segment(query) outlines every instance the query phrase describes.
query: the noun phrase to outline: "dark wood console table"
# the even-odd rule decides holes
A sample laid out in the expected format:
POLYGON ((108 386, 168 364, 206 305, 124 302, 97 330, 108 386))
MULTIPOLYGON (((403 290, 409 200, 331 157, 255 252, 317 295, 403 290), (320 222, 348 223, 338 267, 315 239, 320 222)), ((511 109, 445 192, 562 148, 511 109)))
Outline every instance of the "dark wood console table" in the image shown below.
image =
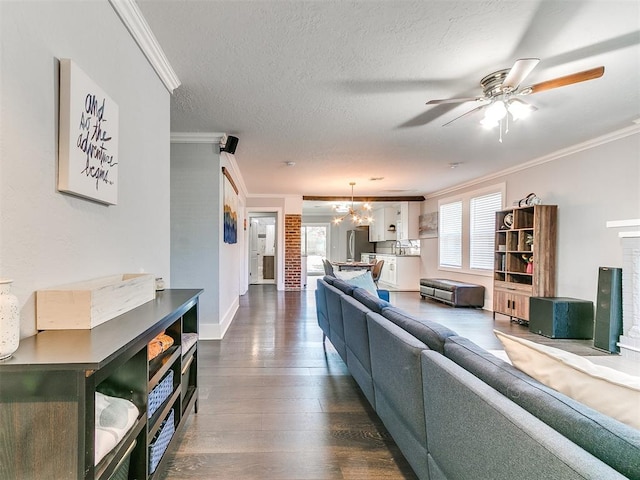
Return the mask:
POLYGON ((128 478, 155 479, 162 471, 165 455, 153 473, 149 470, 149 448, 155 435, 163 426, 166 419, 173 418, 176 434, 171 438, 167 450, 175 446, 177 435, 191 411, 197 409, 198 390, 197 373, 198 342, 185 352, 182 348, 182 333, 198 333, 198 300, 201 290, 168 290, 158 293, 155 299, 90 330, 50 330, 21 340, 19 349, 8 359, 0 362, 0 476, 3 480, 18 479, 108 479, 121 468, 125 458, 129 468, 128 478), (140 413, 134 426, 122 440, 98 465, 94 465, 95 445, 95 395, 97 391, 109 395, 125 398, 135 404, 140 413), (149 393, 168 373, 173 369, 173 391, 152 416, 148 419, 147 406, 149 393), (174 345, 155 360, 148 361, 147 345, 157 335, 163 331, 174 339, 174 345))

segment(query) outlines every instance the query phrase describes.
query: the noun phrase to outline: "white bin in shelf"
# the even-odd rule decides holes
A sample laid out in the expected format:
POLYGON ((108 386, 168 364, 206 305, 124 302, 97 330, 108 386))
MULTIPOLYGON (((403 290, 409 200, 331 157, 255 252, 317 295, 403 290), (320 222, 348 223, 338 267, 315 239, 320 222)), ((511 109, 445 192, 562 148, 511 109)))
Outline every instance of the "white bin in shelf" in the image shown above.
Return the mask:
POLYGON ((37 291, 36 301, 37 330, 76 329, 91 329, 155 298, 155 276, 150 274, 120 274, 74 283, 37 291))

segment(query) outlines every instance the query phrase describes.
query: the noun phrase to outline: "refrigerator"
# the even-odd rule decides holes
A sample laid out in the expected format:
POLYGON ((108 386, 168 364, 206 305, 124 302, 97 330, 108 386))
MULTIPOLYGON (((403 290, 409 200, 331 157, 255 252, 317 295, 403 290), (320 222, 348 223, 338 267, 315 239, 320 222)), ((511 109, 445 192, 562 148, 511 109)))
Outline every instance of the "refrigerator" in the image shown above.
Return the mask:
POLYGON ((373 243, 369 242, 369 227, 361 227, 356 229, 347 230, 347 246, 346 250, 347 254, 347 261, 354 261, 359 262, 361 259, 361 253, 374 252, 375 246, 373 243))

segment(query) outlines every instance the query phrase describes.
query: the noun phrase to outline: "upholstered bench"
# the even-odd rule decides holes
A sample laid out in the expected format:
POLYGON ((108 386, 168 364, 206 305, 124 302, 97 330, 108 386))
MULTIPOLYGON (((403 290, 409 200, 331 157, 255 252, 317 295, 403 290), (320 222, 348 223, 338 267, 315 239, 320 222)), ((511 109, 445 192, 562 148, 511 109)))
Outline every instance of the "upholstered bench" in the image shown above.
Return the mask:
POLYGON ((420 280, 420 294, 422 298, 428 297, 448 304, 457 307, 478 307, 482 308, 484 305, 484 286, 446 279, 434 279, 424 278, 420 280))

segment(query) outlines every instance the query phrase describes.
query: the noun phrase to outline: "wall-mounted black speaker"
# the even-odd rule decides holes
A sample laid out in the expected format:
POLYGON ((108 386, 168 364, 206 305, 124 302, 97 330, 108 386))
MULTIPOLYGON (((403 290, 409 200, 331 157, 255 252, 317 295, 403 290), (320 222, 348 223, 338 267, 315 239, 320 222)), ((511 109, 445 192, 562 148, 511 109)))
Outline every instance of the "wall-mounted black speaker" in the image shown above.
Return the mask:
POLYGON ((616 344, 623 332, 622 311, 622 268, 599 267, 599 271, 597 300, 594 333, 594 347, 613 353, 619 351, 619 347, 616 344))
POLYGON ((232 154, 234 154, 236 150, 238 142, 238 137, 232 136, 227 136, 226 142, 223 146, 222 144, 220 151, 222 152, 226 152, 232 154))

